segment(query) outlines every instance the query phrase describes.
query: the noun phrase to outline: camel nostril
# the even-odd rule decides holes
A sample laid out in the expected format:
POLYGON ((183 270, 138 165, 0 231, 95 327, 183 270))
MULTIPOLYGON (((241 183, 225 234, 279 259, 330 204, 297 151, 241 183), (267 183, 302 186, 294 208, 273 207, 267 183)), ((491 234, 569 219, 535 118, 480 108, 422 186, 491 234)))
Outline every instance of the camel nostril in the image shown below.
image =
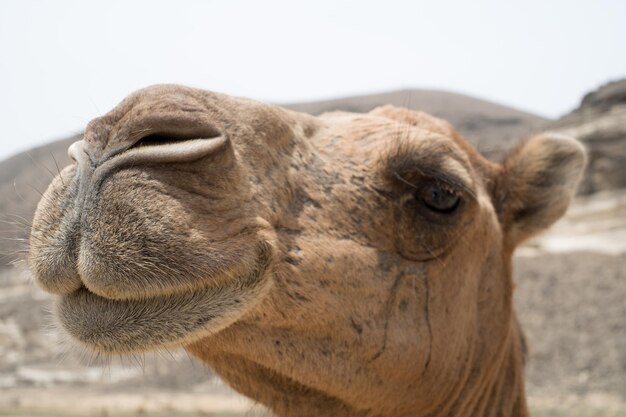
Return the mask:
POLYGON ((109 162, 116 164, 163 163, 190 162, 215 153, 227 148, 229 143, 228 138, 221 136, 206 138, 173 138, 169 136, 155 135, 149 135, 145 141, 141 139, 109 162))
POLYGON ((132 149, 147 146, 169 145, 197 139, 201 139, 203 137, 191 137, 181 136, 162 134, 153 134, 143 137, 138 141, 133 144, 129 149, 132 149))
POLYGON ((142 138, 131 147, 132 148, 140 147, 145 146, 151 146, 164 144, 168 144, 185 141, 189 138, 183 138, 168 136, 160 134, 155 134, 147 136, 142 138))
POLYGON ((181 144, 185 142, 199 140, 203 139, 208 140, 215 139, 223 135, 214 126, 203 124, 187 124, 173 123, 169 126, 167 119, 159 126, 154 126, 143 129, 138 129, 135 134, 130 133, 130 139, 133 144, 127 149, 132 149, 150 146, 157 146, 177 144, 181 144))
POLYGON ((139 129, 138 135, 130 134, 127 145, 108 154, 106 159, 116 159, 121 164, 123 160, 134 164, 141 163, 189 162, 203 157, 225 148, 229 141, 224 135, 213 126, 207 125, 182 125, 178 124, 174 126, 161 126, 154 128, 139 129))
POLYGON ((70 145, 67 151, 68 157, 75 162, 79 162, 83 159, 88 158, 84 151, 84 140, 80 140, 75 142, 70 145))

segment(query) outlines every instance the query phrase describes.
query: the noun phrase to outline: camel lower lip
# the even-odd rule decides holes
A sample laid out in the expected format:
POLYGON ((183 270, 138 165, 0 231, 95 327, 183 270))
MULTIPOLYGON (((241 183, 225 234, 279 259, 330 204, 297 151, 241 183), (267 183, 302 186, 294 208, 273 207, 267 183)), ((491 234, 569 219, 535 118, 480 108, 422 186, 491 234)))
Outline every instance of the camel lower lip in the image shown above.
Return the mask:
POLYGON ((184 337, 198 328, 209 323, 215 316, 215 311, 211 307, 200 309, 204 305, 203 300, 210 298, 206 291, 176 296, 167 296, 137 301, 111 300, 92 293, 84 288, 69 295, 61 296, 57 305, 57 314, 63 327, 78 341, 103 351, 118 352, 123 346, 124 350, 133 351, 174 341, 184 337), (183 307, 187 309, 186 313, 194 318, 193 322, 180 319, 181 314, 176 312, 176 307, 183 307), (165 334, 168 339, 164 341, 165 334))
POLYGON ((73 339, 93 350, 108 353, 129 353, 185 344, 207 336, 220 330, 232 323, 260 299, 267 289, 269 280, 265 278, 266 262, 261 263, 246 275, 229 283, 185 293, 133 300, 118 300, 102 297, 82 288, 68 295, 58 296, 56 307, 56 314, 61 325, 73 339))

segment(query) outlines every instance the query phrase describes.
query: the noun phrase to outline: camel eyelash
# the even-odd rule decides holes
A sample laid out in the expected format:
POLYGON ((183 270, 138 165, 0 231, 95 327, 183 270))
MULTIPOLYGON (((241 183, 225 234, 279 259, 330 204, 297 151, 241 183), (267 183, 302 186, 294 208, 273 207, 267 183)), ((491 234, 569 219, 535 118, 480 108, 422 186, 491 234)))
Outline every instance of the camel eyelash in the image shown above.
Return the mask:
POLYGON ((440 173, 432 173, 432 174, 421 171, 420 170, 418 178, 409 180, 406 176, 394 171, 393 174, 394 178, 399 182, 417 191, 422 189, 425 184, 435 184, 448 193, 461 197, 466 195, 473 199, 477 198, 475 192, 460 180, 454 177, 440 173))

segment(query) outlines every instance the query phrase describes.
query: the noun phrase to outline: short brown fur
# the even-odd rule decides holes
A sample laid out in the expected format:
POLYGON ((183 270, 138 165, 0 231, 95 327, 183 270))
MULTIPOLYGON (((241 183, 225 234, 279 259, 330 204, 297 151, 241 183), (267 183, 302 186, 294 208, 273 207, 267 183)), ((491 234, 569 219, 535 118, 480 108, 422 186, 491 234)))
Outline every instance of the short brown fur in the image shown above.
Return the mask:
POLYGON ((135 92, 110 113, 89 123, 83 140, 70 150, 76 162, 55 179, 39 205, 32 230, 29 264, 40 286, 57 296, 57 315, 62 326, 78 343, 100 352, 121 354, 181 345, 208 365, 233 387, 282 416, 528 416, 523 379, 523 343, 512 301, 511 256, 516 245, 549 226, 563 214, 578 184, 585 160, 583 147, 571 139, 545 134, 527 140, 501 165, 484 160, 448 123, 423 113, 386 106, 366 114, 332 113, 314 117, 243 99, 178 86, 162 85, 135 92))

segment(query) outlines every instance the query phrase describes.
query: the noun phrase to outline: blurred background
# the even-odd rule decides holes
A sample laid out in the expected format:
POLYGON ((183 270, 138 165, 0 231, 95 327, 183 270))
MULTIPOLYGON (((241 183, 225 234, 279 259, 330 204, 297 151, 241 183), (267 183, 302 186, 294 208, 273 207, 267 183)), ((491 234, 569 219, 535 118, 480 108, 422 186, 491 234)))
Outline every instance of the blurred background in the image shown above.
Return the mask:
POLYGON ((65 151, 89 120, 108 111, 132 91, 156 83, 177 83, 283 105, 312 114, 335 110, 366 112, 383 103, 423 110, 450 121, 489 158, 498 160, 516 140, 538 131, 553 130, 578 137, 589 149, 590 163, 578 196, 568 214, 554 229, 522 247, 515 257, 516 304, 530 347, 527 380, 530 405, 536 416, 626 416, 626 73, 626 2, 620 0, 546 1, 336 1, 67 1, 1 0, 0 11, 0 415, 258 415, 264 411, 228 389, 205 368, 182 352, 127 358, 106 362, 68 347, 53 326, 49 297, 32 285, 21 261, 35 205, 56 171, 69 163, 65 151))

